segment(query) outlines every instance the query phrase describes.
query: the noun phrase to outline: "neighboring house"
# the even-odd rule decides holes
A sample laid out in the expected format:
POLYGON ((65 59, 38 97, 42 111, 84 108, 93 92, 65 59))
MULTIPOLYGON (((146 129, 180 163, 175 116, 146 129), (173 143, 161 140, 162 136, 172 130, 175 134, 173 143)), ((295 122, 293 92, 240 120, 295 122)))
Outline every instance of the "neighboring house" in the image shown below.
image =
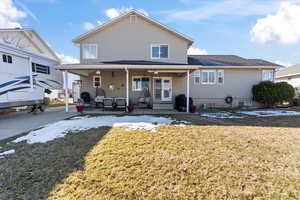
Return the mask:
POLYGON ((62 89, 62 72, 54 68, 60 64, 60 60, 42 39, 38 36, 36 32, 32 30, 16 29, 0 29, 0 87, 0 108, 10 107, 24 105, 29 105, 41 103, 44 101, 45 89, 51 90, 62 89))
POLYGON ((205 105, 211 107, 233 107, 252 104, 252 86, 263 80, 274 80, 274 72, 279 65, 258 59, 246 59, 231 55, 208 55, 190 56, 186 53, 193 43, 192 39, 138 12, 133 10, 74 39, 73 42, 80 47, 80 63, 61 65, 58 69, 79 75, 81 80, 80 91, 89 93, 93 100, 97 95, 97 88, 102 88, 104 97, 125 97, 128 104, 138 105, 139 99, 143 97, 145 88, 149 91, 152 101, 152 109, 172 109, 176 95, 182 94, 192 97, 196 106, 205 105), (230 95, 233 99, 232 104, 227 104, 224 99, 230 95))
POLYGON ((300 64, 298 64, 296 65, 284 68, 276 72, 276 81, 279 82, 286 82, 290 84, 295 88, 296 92, 296 95, 298 99, 300 96, 300 64))

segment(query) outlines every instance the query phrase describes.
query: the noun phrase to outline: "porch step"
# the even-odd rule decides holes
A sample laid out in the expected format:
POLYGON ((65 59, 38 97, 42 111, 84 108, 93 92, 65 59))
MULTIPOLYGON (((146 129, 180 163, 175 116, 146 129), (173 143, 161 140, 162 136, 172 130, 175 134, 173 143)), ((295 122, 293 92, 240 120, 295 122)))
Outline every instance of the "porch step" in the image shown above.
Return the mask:
POLYGON ((173 104, 171 103, 153 103, 153 110, 172 110, 173 108, 173 104))

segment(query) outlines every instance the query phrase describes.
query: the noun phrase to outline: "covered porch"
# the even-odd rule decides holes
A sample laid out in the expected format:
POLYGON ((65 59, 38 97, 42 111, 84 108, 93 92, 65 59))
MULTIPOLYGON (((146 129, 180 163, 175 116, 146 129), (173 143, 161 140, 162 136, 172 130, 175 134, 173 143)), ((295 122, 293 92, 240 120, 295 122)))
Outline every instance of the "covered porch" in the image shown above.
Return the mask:
MULTIPOLYGON (((70 65, 63 65, 57 68, 64 71, 65 88, 68 88, 68 73, 76 74, 80 76, 79 87, 79 92, 81 96, 84 92, 90 96, 90 107, 97 107, 101 109, 111 111, 118 110, 118 108, 126 108, 123 110, 127 110, 128 106, 141 109, 142 108, 148 111, 151 109, 154 110, 165 110, 171 112, 174 108, 175 97, 178 95, 183 94, 189 99, 190 95, 189 89, 190 81, 190 73, 199 68, 195 66, 181 65, 115 65, 101 64, 93 65, 74 64, 70 65), (122 107, 118 105, 122 103, 122 107)), ((65 90, 66 113, 68 111, 68 90, 65 90)), ((186 111, 189 112, 189 101, 186 102, 186 111)))

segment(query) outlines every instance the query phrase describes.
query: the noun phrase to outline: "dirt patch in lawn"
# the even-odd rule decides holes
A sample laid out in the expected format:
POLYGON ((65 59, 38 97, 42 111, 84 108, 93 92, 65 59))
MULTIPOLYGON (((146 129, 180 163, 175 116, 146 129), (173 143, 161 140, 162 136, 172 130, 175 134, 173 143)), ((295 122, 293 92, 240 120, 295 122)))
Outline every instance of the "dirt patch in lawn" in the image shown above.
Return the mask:
POLYGON ((203 118, 195 115, 186 116, 180 115, 175 119, 191 121, 193 125, 183 126, 170 125, 158 127, 155 133, 147 131, 125 131, 126 128, 101 128, 69 135, 64 138, 43 144, 28 145, 24 143, 9 146, 18 152, 0 161, 0 199, 125 199, 252 199, 279 199, 299 199, 300 193, 300 128, 287 128, 287 126, 298 127, 300 117, 267 118, 227 119, 220 120, 203 118))

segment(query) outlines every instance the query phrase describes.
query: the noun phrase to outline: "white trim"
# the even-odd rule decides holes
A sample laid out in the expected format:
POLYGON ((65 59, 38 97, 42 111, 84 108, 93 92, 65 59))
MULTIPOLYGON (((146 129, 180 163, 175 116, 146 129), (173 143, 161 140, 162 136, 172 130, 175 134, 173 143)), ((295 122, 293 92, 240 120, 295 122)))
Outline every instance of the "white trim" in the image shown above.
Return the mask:
POLYGON ((187 89, 186 94, 187 92, 186 106, 187 106, 186 108, 187 114, 189 111, 189 105, 190 91, 189 92, 190 88, 190 76, 189 78, 190 74, 190 72, 191 71, 187 70, 187 78, 186 76, 187 84, 187 89))
POLYGON ((151 77, 149 76, 132 76, 132 91, 136 92, 137 91, 143 91, 142 84, 142 78, 148 78, 149 80, 149 90, 150 88, 150 83, 151 85, 150 80, 151 77), (141 88, 140 89, 136 89, 134 86, 134 79, 137 79, 135 78, 140 79, 141 79, 141 88))
POLYGON ((82 59, 87 60, 99 59, 98 58, 98 44, 96 43, 85 43, 81 45, 82 51, 82 59), (91 58, 86 58, 84 55, 84 48, 86 47, 90 47, 88 48, 95 47, 95 57, 91 58))
POLYGON ((126 106, 129 106, 129 72, 127 68, 125 69, 126 73, 126 106))
POLYGON ((65 91, 65 111, 68 112, 69 112, 69 100, 68 85, 68 71, 65 71, 64 76, 64 83, 65 89, 64 87, 65 91))
POLYGON ((216 72, 217 74, 216 70, 201 70, 201 79, 201 84, 206 85, 215 85, 216 83, 216 72), (207 83, 203 82, 203 74, 202 73, 204 73, 204 72, 208 73, 208 77, 206 78, 208 78, 208 82, 207 83), (209 74, 210 72, 214 72, 214 82, 209 82, 209 74))
POLYGON ((95 78, 99 78, 99 83, 100 81, 98 89, 99 88, 103 87, 102 86, 102 84, 101 75, 94 75, 93 78, 93 87, 96 88, 97 88, 95 85, 95 81, 96 83, 95 78))
POLYGON ((161 96, 162 94, 162 99, 160 100, 165 101, 172 101, 173 93, 173 82, 172 77, 163 77, 161 78, 162 82, 162 91, 161 96), (169 94, 170 97, 168 98, 164 98, 164 90, 169 88, 164 88, 164 80, 168 80, 170 81, 170 85, 171 87, 169 89, 170 93, 169 91, 170 96, 169 94))
POLYGON ((172 101, 173 95, 173 81, 172 77, 153 77, 153 99, 156 100, 155 97, 155 87, 156 89, 155 84, 155 80, 157 79, 161 80, 161 97, 160 101, 172 101), (164 80, 170 80, 171 86, 170 98, 165 99, 163 94, 164 92, 164 80))
POLYGON ((170 45, 168 44, 152 43, 150 47, 151 48, 150 51, 150 55, 151 59, 156 60, 161 59, 169 59, 170 57, 170 45), (161 46, 167 46, 168 48, 168 57, 164 58, 163 58, 160 56, 161 54, 161 46), (153 47, 159 47, 159 53, 159 57, 153 57, 152 50, 153 47))
POLYGON ((175 69, 182 70, 192 69, 197 70, 203 70, 224 69, 224 70, 229 69, 256 69, 254 70, 261 69, 273 69, 276 67, 272 66, 229 66, 225 67, 217 66, 211 66, 191 65, 145 65, 115 64, 64 64, 57 67, 56 68, 56 69, 63 70, 73 70, 71 69, 78 70, 99 69, 126 69, 124 68, 133 69, 148 69, 153 70, 158 69, 162 69, 169 70, 167 69, 177 70, 175 69))

